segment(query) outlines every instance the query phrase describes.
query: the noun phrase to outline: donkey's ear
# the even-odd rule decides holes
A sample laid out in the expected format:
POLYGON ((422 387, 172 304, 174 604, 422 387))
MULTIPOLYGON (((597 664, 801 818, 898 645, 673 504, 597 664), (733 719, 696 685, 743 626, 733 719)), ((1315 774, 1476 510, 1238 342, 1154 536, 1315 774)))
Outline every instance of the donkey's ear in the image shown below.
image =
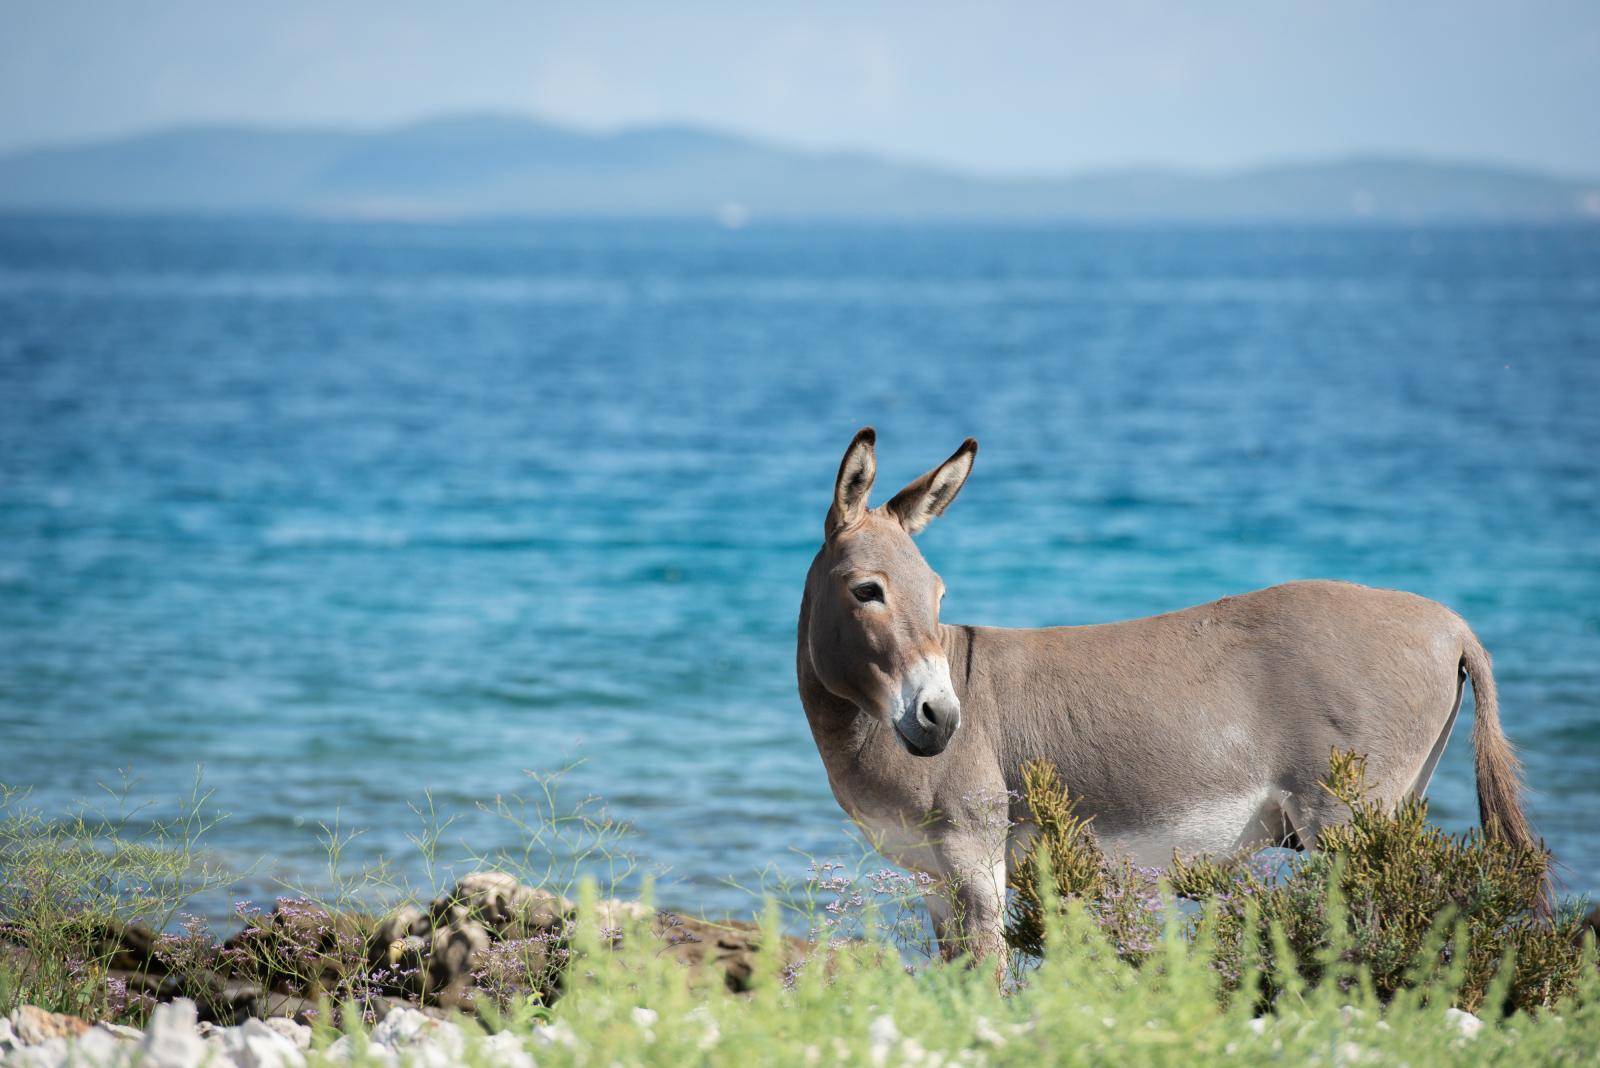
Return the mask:
POLYGON ((886 506, 888 511, 897 518, 907 532, 913 535, 920 533, 933 518, 941 514, 956 496, 971 472, 977 448, 976 440, 968 437, 950 458, 940 465, 912 482, 892 498, 886 506))
POLYGON ((868 494, 873 484, 876 472, 875 451, 875 430, 869 426, 858 431, 844 454, 837 476, 833 502, 827 517, 826 532, 829 537, 857 523, 865 513, 868 494))

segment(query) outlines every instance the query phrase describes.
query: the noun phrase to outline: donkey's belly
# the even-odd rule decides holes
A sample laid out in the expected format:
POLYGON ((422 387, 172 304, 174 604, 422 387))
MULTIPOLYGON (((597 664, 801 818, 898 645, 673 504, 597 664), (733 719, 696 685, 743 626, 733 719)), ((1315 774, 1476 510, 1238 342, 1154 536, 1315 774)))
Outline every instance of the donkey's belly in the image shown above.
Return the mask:
POLYGON ((1285 829, 1277 791, 1266 785, 1236 793, 1202 798, 1145 821, 1098 827, 1100 845, 1110 855, 1124 857, 1143 867, 1167 867, 1175 851, 1185 856, 1203 853, 1221 853, 1251 845, 1276 844, 1284 839, 1285 829))

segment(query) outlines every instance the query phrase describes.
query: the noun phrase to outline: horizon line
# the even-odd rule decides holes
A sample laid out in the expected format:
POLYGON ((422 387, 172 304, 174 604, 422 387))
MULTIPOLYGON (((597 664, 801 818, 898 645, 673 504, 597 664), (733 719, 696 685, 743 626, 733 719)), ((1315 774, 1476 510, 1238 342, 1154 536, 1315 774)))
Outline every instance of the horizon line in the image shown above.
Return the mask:
POLYGON ((1600 176, 1489 156, 1443 155, 1425 150, 1371 147, 1316 154, 1292 154, 1257 158, 1252 161, 1220 167, 1149 160, 1087 166, 1061 171, 989 171, 855 147, 820 148, 797 144, 762 133, 688 119, 666 119, 595 126, 553 118, 531 111, 485 109, 446 111, 383 123, 223 119, 177 120, 110 133, 0 147, 0 159, 126 143, 178 133, 209 131, 289 132, 373 136, 437 124, 477 120, 495 120, 541 126, 599 140, 648 131, 677 130, 739 140, 758 147, 819 159, 860 158, 978 181, 1005 183, 1056 181, 1093 176, 1159 174, 1197 178, 1226 178, 1299 167, 1370 162, 1413 163, 1500 171, 1576 183, 1600 182, 1600 176))

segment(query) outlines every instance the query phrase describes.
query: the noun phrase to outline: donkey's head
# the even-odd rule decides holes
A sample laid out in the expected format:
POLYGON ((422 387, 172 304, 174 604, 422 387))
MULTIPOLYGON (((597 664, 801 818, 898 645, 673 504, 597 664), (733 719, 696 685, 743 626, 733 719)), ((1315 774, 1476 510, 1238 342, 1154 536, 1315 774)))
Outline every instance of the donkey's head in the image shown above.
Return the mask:
POLYGON ((944 750, 960 725, 961 712, 939 633, 939 611, 944 585, 911 540, 954 499, 970 473, 978 444, 969 437, 947 461, 910 483, 884 505, 870 509, 866 502, 875 477, 875 432, 867 427, 856 434, 842 460, 825 528, 825 541, 808 574, 805 641, 815 675, 828 691, 892 725, 902 745, 915 756, 933 756, 944 750))

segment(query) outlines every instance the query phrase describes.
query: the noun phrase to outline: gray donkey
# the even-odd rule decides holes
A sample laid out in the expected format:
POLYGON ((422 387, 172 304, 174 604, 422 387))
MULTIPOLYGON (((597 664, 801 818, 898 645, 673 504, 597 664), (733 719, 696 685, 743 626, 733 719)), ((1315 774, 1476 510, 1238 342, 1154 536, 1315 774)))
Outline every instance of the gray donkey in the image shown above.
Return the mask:
POLYGON ((953 501, 972 469, 977 443, 969 438, 950 458, 874 509, 866 505, 875 474, 875 434, 869 427, 856 434, 840 465, 822 546, 809 569, 799 618, 797 668, 800 695, 836 799, 888 858, 938 880, 926 898, 943 955, 988 955, 1001 950, 1006 867, 1028 818, 1018 796, 1022 764, 1038 757, 1053 763, 1108 851, 1159 866, 1173 856, 1276 843, 1308 848, 1321 828, 1348 815, 1319 785, 1334 747, 1365 753, 1374 799, 1393 802, 1424 791, 1454 726, 1466 678, 1474 686, 1476 771, 1481 823, 1488 832, 1525 846, 1535 841, 1519 804, 1520 768, 1501 729, 1489 656, 1462 619, 1444 606, 1411 594, 1325 581, 1289 583, 1150 618, 1094 626, 1006 629, 940 623, 943 584, 911 540, 953 501))

